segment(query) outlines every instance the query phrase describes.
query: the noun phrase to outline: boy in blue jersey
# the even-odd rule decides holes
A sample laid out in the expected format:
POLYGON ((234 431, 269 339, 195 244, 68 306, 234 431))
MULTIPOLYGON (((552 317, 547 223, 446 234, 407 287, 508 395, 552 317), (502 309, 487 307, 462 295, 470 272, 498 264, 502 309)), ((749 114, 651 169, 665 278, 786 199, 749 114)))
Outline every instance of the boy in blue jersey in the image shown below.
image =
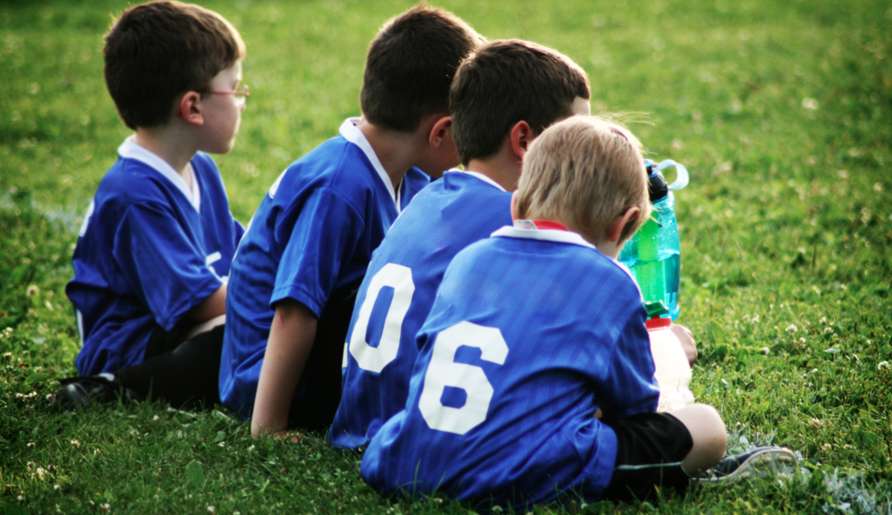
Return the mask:
POLYGON ((443 493, 459 499, 522 506, 550 500, 571 491, 587 499, 651 496, 659 488, 685 488, 690 474, 717 463, 725 451, 725 426, 714 409, 698 403, 670 413, 655 413, 658 395, 641 297, 633 278, 615 261, 619 249, 649 213, 645 171, 638 141, 622 127, 593 117, 572 117, 545 130, 530 147, 512 204, 513 224, 460 252, 448 267, 429 314, 418 335, 419 355, 412 373, 406 407, 384 424, 367 448, 360 467, 364 479, 381 492, 443 493))
POLYGON ((232 149, 248 91, 241 83, 245 46, 237 30, 217 13, 192 4, 160 2, 134 6, 123 12, 106 35, 104 51, 106 85, 124 123, 136 133, 119 145, 119 158, 101 181, 85 217, 73 256, 74 276, 65 290, 74 306, 83 346, 77 359, 78 378, 66 379, 55 398, 62 407, 81 407, 95 400, 112 399, 123 393, 140 398, 151 396, 179 405, 212 405, 218 400, 216 380, 222 336, 219 318, 224 313, 228 267, 244 229, 231 215, 225 188, 215 163, 205 152, 225 153, 232 149))
POLYGON ((358 293, 345 348, 342 397, 328 436, 333 446, 347 448, 365 446, 387 419, 404 407, 412 369, 417 353, 415 336, 427 315, 446 267, 457 252, 510 222, 510 199, 520 175, 522 158, 530 142, 549 125, 572 114, 588 113, 590 92, 586 75, 572 60, 553 50, 522 40, 503 40, 484 45, 459 67, 450 92, 450 111, 453 117, 452 133, 465 171, 452 170, 420 193, 389 230, 380 246, 376 249, 358 293))
POLYGON ((331 421, 340 396, 339 364, 356 292, 372 254, 399 213, 430 179, 422 170, 436 176, 459 161, 449 132, 448 86, 460 62, 476 47, 480 38, 468 25, 445 11, 419 5, 388 22, 372 41, 367 58, 361 97, 363 118, 345 120, 337 135, 289 166, 270 189, 254 216, 232 266, 219 385, 223 403, 242 418, 251 418, 252 435, 280 431, 288 427, 325 428, 331 421))

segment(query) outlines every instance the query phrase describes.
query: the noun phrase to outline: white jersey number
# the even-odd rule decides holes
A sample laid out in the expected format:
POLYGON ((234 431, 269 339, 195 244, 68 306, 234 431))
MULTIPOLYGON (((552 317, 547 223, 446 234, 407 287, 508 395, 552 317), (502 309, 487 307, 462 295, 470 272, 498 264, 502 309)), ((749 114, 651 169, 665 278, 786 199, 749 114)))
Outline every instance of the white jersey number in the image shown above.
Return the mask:
POLYGON ((415 289, 410 268, 399 264, 388 263, 377 272, 371 280, 348 342, 349 350, 361 369, 379 373, 396 358, 398 352, 403 322, 409 308, 415 289), (381 290, 386 287, 394 288, 393 297, 386 315, 379 343, 375 348, 366 341, 368 327, 372 311, 381 290))
POLYGON ((419 401, 419 409, 425 421, 431 429, 463 435, 486 420, 488 411, 494 390, 481 367, 455 362, 455 356, 459 347, 466 346, 481 349, 481 359, 503 366, 509 349, 499 329, 463 321, 448 328, 437 335, 419 401), (466 401, 463 406, 457 408, 442 405, 441 398, 447 386, 464 390, 466 394, 466 401))

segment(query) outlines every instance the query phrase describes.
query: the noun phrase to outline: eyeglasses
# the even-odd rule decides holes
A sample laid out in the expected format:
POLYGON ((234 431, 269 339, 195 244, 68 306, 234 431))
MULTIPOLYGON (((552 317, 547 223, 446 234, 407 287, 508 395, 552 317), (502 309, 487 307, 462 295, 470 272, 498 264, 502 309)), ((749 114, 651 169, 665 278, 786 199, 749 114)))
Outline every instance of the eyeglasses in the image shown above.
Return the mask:
POLYGON ((233 95, 236 100, 243 103, 247 101, 246 100, 250 95, 250 89, 247 85, 243 84, 238 86, 235 90, 230 91, 212 90, 208 90, 203 92, 209 94, 233 95))

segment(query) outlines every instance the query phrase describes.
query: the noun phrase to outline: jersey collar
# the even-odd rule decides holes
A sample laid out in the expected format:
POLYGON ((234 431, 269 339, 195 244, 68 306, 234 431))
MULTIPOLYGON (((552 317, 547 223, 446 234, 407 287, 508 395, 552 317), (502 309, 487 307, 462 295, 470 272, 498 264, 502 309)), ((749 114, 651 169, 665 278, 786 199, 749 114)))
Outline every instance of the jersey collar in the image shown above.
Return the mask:
POLYGON ((531 220, 515 220, 513 226, 506 226, 499 229, 492 233, 492 236, 496 236, 539 240, 578 245, 589 248, 595 249, 595 246, 589 243, 578 234, 572 231, 555 229, 538 229, 531 220))
POLYGON ((345 120, 341 125, 339 129, 340 135, 353 144, 360 148, 374 168, 380 180, 387 190, 396 207, 397 212, 400 213, 400 194, 395 188, 390 178, 370 144, 358 126, 360 118, 356 117, 352 117, 345 120))
POLYGON ((474 177, 484 182, 493 186, 502 191, 506 191, 504 188, 492 179, 484 174, 470 170, 451 169, 445 173, 463 173, 470 176, 474 177))
POLYGON ((135 136, 131 135, 118 147, 118 154, 123 158, 136 160, 148 166, 156 171, 173 184, 185 197, 198 213, 200 210, 200 189, 197 182, 197 177, 194 178, 195 187, 190 190, 183 178, 165 161, 156 154, 136 143, 135 136))
MULTIPOLYGON (((497 236, 540 240, 579 245, 597 250, 596 247, 585 240, 578 234, 568 230, 554 229, 538 229, 532 220, 514 220, 514 226, 506 226, 493 232, 491 236, 497 236)), ((626 274, 635 286, 643 304, 644 300, 643 295, 635 278, 630 269, 618 260, 605 255, 604 256, 626 274)))

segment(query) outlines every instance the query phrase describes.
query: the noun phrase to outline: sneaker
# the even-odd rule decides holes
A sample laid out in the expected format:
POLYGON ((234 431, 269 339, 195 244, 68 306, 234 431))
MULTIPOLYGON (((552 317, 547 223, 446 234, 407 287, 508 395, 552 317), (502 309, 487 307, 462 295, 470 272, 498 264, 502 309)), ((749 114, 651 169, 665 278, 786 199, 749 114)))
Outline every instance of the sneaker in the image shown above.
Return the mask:
POLYGON ((63 410, 71 410, 82 409, 95 403, 116 401, 120 398, 130 399, 129 391, 114 381, 113 374, 104 373, 91 376, 73 377, 60 380, 61 385, 53 397, 53 404, 63 410))
POLYGON ((751 477, 760 477, 772 474, 788 472, 798 463, 797 457, 790 449, 776 446, 769 446, 765 447, 757 447, 743 453, 726 457, 713 467, 705 472, 701 477, 691 478, 695 481, 704 483, 723 482, 732 482, 751 477))

